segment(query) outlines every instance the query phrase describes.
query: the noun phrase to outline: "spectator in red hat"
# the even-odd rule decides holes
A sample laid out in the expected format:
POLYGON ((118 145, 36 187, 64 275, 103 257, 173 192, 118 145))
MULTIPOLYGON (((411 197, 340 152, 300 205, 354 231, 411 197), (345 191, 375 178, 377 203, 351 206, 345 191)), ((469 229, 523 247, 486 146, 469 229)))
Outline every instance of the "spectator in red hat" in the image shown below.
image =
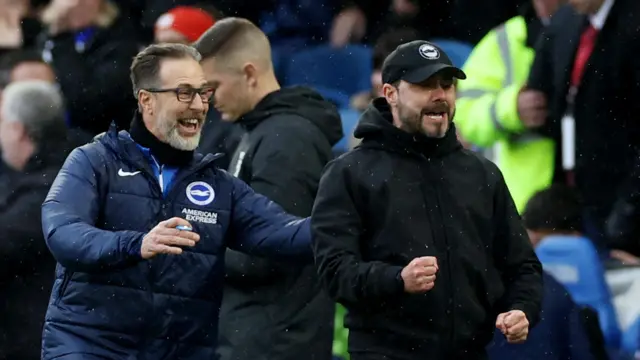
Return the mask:
POLYGON ((189 44, 196 41, 206 30, 213 26, 216 20, 213 14, 197 7, 179 6, 172 9, 158 18, 155 25, 155 43, 178 43, 189 44))

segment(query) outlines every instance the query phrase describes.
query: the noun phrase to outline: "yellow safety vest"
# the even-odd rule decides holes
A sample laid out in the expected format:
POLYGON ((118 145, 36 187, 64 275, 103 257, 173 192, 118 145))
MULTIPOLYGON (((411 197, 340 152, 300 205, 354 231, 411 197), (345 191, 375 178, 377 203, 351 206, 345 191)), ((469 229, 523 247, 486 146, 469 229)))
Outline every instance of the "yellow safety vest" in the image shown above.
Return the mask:
POLYGON ((518 116, 517 107, 517 96, 526 81, 536 52, 526 45, 527 37, 527 27, 524 17, 518 15, 487 34, 475 48, 464 65, 463 69, 467 75, 467 79, 459 82, 457 87, 458 97, 456 104, 456 124, 463 137, 472 144, 485 148, 496 146, 496 163, 501 170, 517 207, 520 212, 524 209, 526 203, 534 193, 549 186, 552 182, 554 169, 554 143, 551 139, 526 131, 518 116))

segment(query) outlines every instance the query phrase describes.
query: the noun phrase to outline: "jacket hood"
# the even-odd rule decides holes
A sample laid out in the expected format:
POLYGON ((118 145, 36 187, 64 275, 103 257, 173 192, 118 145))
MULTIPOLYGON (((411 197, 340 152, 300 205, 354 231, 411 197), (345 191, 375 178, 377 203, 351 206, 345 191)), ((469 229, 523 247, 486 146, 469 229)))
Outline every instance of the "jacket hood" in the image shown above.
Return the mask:
POLYGON ((362 115, 354 132, 355 137, 363 140, 360 147, 377 148, 404 154, 410 154, 431 157, 440 157, 461 149, 462 145, 458 140, 456 134, 455 125, 450 123, 449 128, 443 138, 430 138, 421 134, 412 134, 397 128, 392 124, 393 120, 390 107, 385 98, 376 98, 368 107, 362 115))
POLYGON ((252 111, 244 115, 238 122, 240 124, 248 130, 255 128, 259 123, 272 116, 287 114, 296 114, 310 121, 321 130, 332 146, 342 139, 343 135, 343 130, 340 116, 335 106, 313 90, 305 87, 292 87, 278 90, 269 94, 260 101, 252 111))

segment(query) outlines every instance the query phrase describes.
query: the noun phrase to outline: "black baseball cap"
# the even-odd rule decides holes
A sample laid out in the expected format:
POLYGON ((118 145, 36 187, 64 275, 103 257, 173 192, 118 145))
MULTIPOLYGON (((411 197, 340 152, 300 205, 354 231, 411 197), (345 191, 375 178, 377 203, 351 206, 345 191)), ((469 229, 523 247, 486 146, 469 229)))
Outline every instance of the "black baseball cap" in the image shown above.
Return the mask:
POLYGON ((398 46, 385 60, 382 67, 382 77, 383 83, 392 83, 401 80, 416 84, 423 82, 435 74, 444 70, 450 71, 453 77, 460 79, 466 79, 466 74, 460 69, 455 67, 447 55, 441 48, 434 44, 427 41, 420 40, 416 40, 398 46))

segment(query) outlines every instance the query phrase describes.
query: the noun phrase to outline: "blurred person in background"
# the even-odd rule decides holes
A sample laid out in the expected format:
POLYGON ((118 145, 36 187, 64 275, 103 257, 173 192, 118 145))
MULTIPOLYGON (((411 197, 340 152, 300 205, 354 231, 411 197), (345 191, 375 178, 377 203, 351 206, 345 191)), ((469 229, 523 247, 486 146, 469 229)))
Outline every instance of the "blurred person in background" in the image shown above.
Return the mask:
POLYGON ((0 100, 1 102, 2 90, 12 82, 28 80, 42 80, 54 84, 56 83, 55 74, 51 66, 44 61, 39 52, 32 50, 20 50, 11 51, 0 56, 0 100))
POLYGON ((382 65, 387 56, 401 44, 419 39, 418 33, 415 29, 407 28, 405 29, 394 30, 384 34, 377 40, 373 49, 372 59, 373 69, 371 76, 371 90, 353 95, 351 99, 351 107, 359 111, 364 111, 372 99, 383 96, 382 89, 382 65))
MULTIPOLYGON (((258 27, 244 18, 226 18, 218 22, 202 36, 194 46, 203 56, 202 64, 206 77, 214 92, 212 103, 225 121, 241 125, 245 132, 229 164, 229 172, 246 182, 257 192, 277 203, 290 213, 299 216, 310 216, 322 170, 332 157, 332 146, 343 137, 341 120, 337 109, 313 90, 301 87, 281 88, 274 73, 269 40, 258 27)), ((220 337, 219 348, 222 360, 270 360, 303 359, 330 360, 333 337, 333 318, 335 305, 323 291, 313 265, 299 266, 227 250, 225 257, 225 292, 220 315, 220 337)))
POLYGON ((555 144, 554 182, 575 186, 584 201, 585 235, 593 241, 604 256, 608 255, 606 247, 614 247, 640 255, 640 247, 633 247, 626 243, 607 243, 605 222, 615 209, 614 204, 629 193, 628 186, 640 147, 640 123, 637 119, 640 112, 640 67, 636 58, 640 51, 637 30, 640 26, 640 2, 633 0, 568 0, 569 4, 559 9, 543 32, 536 48, 536 54, 527 83, 527 91, 520 92, 518 104, 529 98, 536 110, 519 116, 527 129, 552 138, 555 144))
POLYGON ((46 0, 0 0, 0 55, 10 51, 35 46, 37 36, 42 30, 42 25, 38 19, 36 13, 46 0))
MULTIPOLYGON (((59 88, 53 68, 42 59, 41 53, 33 49, 22 49, 12 51, 0 57, 0 102, 2 98, 2 88, 10 83, 28 80, 40 80, 48 82, 59 88)), ((79 128, 73 128, 67 130, 68 141, 65 150, 69 151, 92 140, 93 135, 79 128)), ((64 117, 66 122, 68 119, 68 113, 65 113, 64 117)))
POLYGON ((196 7, 204 10, 210 13, 214 18, 218 19, 219 12, 213 8, 212 4, 216 4, 221 0, 126 0, 112 0, 117 4, 123 14, 132 22, 136 29, 140 43, 144 46, 154 41, 155 28, 158 18, 172 9, 179 6, 196 7))
POLYGON ((531 124, 525 121, 531 121, 530 113, 537 112, 539 117, 546 117, 546 112, 537 109, 538 104, 544 103, 544 98, 534 92, 523 90, 535 53, 535 44, 544 26, 549 23, 551 16, 565 0, 532 0, 520 9, 522 13, 488 33, 478 44, 468 58, 463 68, 469 79, 458 84, 457 114, 456 123, 462 137, 472 144, 481 148, 497 147, 495 162, 500 167, 518 210, 522 211, 529 198, 537 191, 549 186, 553 179, 555 149, 553 140, 531 131, 527 131, 531 124))
POLYGON ((134 26, 110 0, 51 0, 50 4, 42 11, 41 18, 46 27, 41 46, 44 60, 51 64, 54 69, 65 98, 68 111, 68 126, 79 127, 92 134, 96 134, 106 131, 113 120, 121 128, 128 128, 128 120, 135 109, 135 102, 131 99, 128 67, 132 58, 137 54, 139 44, 134 26))
POLYGON ((418 30, 422 39, 447 38, 470 43, 476 43, 491 29, 499 24, 516 15, 518 6, 528 0, 463 0, 451 1, 429 0, 356 0, 343 3, 333 20, 330 36, 330 43, 337 47, 343 46, 349 43, 357 43, 363 40, 369 44, 383 34, 393 29, 412 28, 418 30))
POLYGON ((210 13, 197 7, 180 6, 172 9, 158 18, 155 25, 154 33, 155 37, 154 41, 157 43, 175 43, 190 44, 194 42, 208 29, 213 26, 216 20, 210 13))
POLYGON ((4 168, 0 176, 0 261, 2 268, 0 275, 0 350, 0 359, 40 360, 41 335, 55 266, 55 262, 44 241, 41 226, 34 225, 41 219, 41 205, 67 154, 65 150, 66 134, 62 96, 55 85, 45 81, 29 80, 10 84, 5 88, 0 109, 0 146, 4 168))
POLYGON ((56 78, 52 67, 43 60, 40 52, 33 50, 16 50, 6 54, 0 58, 0 68, 1 76, 5 77, 0 85, 6 86, 8 83, 29 80, 40 80, 56 84, 56 78))
MULTIPOLYGON (((598 322, 585 319, 585 315, 590 313, 575 303, 565 287, 550 274, 543 271, 543 285, 544 291, 540 323, 530 331, 528 342, 517 345, 507 344, 497 331, 488 349, 489 357, 492 360, 588 360, 602 359, 601 355, 606 352, 601 329, 598 322), (599 336, 591 336, 592 332, 599 333, 599 336)), ((522 211, 523 221, 532 244, 535 248, 547 236, 558 234, 579 236, 583 227, 580 201, 574 190, 563 186, 554 185, 534 193, 522 211)))

